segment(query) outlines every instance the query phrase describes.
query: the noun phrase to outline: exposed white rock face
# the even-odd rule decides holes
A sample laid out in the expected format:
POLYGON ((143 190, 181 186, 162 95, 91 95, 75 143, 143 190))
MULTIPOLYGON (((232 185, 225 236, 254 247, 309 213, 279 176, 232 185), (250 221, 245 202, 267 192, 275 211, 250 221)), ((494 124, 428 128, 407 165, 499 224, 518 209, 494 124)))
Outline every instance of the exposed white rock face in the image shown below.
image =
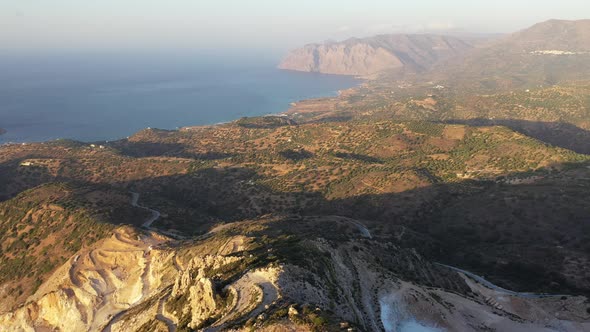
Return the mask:
POLYGON ((386 269, 387 264, 370 264, 375 255, 370 252, 357 251, 346 245, 334 247, 322 241, 309 242, 324 253, 329 253, 330 260, 322 263, 327 274, 323 276, 292 265, 286 265, 279 281, 279 288, 285 297, 297 303, 308 303, 321 308, 329 308, 346 321, 354 322, 366 330, 373 331, 427 332, 492 330, 499 331, 587 331, 590 327, 590 323, 583 320, 585 310, 584 297, 570 297, 554 296, 546 297, 524 296, 520 293, 507 293, 501 290, 490 288, 464 274, 440 265, 428 263, 416 253, 392 247, 391 252, 400 251, 390 263, 397 268, 406 269, 422 279, 449 284, 461 285, 459 293, 436 287, 427 287, 411 282, 401 280, 386 269), (521 317, 522 321, 512 320, 516 316, 521 317))
POLYGON ((192 318, 189 327, 196 328, 213 315, 217 309, 217 307, 214 296, 213 284, 211 280, 206 278, 200 278, 194 285, 189 288, 190 297, 189 295, 190 306, 192 309, 192 318))
POLYGON ((303 242, 293 250, 310 250, 306 265, 260 260, 270 256, 268 249, 260 250, 257 256, 243 253, 252 239, 241 236, 223 235, 176 247, 154 233, 136 233, 127 228, 118 229, 112 237, 76 254, 23 306, 12 312, 0 316, 0 331, 146 331, 176 331, 177 327, 214 332, 236 327, 238 331, 246 321, 255 321, 254 327, 262 331, 310 331, 309 326, 300 323, 306 314, 305 306, 311 306, 316 311, 329 311, 335 314, 344 326, 353 325, 369 331, 437 332, 442 331, 477 331, 483 329, 503 331, 582 331, 590 329, 590 323, 583 319, 587 308, 584 297, 531 296, 499 289, 464 271, 428 262, 414 250, 401 248, 391 243, 379 243, 366 236, 368 229, 358 221, 358 238, 339 244, 320 238, 303 242), (285 311, 283 319, 267 322, 280 306, 285 311), (511 320, 515 316, 521 317, 522 321, 511 320))
POLYGON ((538 50, 536 51, 529 52, 532 54, 541 55, 575 55, 590 54, 590 52, 581 52, 562 50, 538 50))
POLYGON ((216 314, 220 309, 215 300, 215 295, 214 284, 211 279, 205 276, 207 270, 211 269, 215 270, 222 266, 240 260, 236 257, 213 256, 209 255, 204 257, 196 257, 188 263, 188 268, 181 272, 175 282, 172 290, 171 297, 175 297, 188 292, 188 305, 183 307, 183 311, 179 316, 190 315, 191 319, 189 325, 192 328, 196 328, 216 314))
POLYGON ((225 244, 219 247, 217 243, 208 246, 191 248, 185 253, 184 262, 178 256, 179 252, 166 247, 165 243, 171 240, 152 232, 137 232, 131 228, 121 227, 109 238, 98 242, 92 247, 79 252, 53 274, 24 305, 12 312, 0 315, 0 332, 48 330, 57 331, 131 331, 142 329, 174 331, 181 320, 186 327, 197 329, 208 326, 218 331, 230 322, 260 315, 281 296, 276 285, 281 270, 276 266, 248 270, 238 279, 229 283, 224 290, 217 289, 215 279, 223 278, 223 272, 246 258, 233 253, 243 250, 245 237, 237 236, 224 239, 225 244))
POLYGON ((160 279, 153 276, 153 269, 159 270, 156 274, 162 274, 161 267, 170 265, 166 259, 159 256, 168 254, 162 251, 148 250, 152 246, 164 241, 156 236, 146 236, 140 237, 128 228, 121 228, 114 233, 112 237, 99 242, 92 248, 79 253, 54 273, 50 280, 37 291, 24 306, 11 313, 0 315, 0 331, 27 331, 42 328, 63 331, 90 331, 101 330, 105 325, 114 320, 114 315, 135 305, 148 298, 160 285, 160 279))

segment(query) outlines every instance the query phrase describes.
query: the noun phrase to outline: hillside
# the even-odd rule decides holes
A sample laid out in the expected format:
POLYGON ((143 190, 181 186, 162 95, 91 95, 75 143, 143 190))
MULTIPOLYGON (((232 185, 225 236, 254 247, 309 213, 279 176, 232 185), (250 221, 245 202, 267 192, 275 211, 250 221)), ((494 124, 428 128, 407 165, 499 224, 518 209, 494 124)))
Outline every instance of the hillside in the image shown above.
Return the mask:
MULTIPOLYGON (((588 328, 583 297, 557 296, 534 296, 488 288, 467 275, 427 260, 412 250, 402 248, 400 240, 375 238, 360 221, 339 217, 301 217, 293 216, 246 220, 213 229, 198 241, 181 242, 163 238, 152 232, 134 232, 127 228, 117 230, 113 236, 82 252, 53 276, 61 282, 35 296, 35 300, 10 315, 0 315, 0 331, 11 331, 33 327, 101 331, 228 331, 339 331, 343 329, 357 331, 393 331, 395 327, 408 328, 462 330, 511 330, 538 331, 559 328, 565 331, 580 331, 588 328), (92 305, 80 306, 76 303, 88 303, 92 305), (93 285, 84 280, 95 280, 93 285)), ((406 237, 414 236, 408 231, 406 237)))
POLYGON ((0 241, 0 282, 2 286, 0 312, 5 312, 34 293, 37 289, 55 270, 69 259, 79 250, 90 245, 108 235, 114 229, 113 224, 130 223, 143 219, 144 214, 142 210, 132 208, 129 204, 129 195, 111 189, 80 187, 75 185, 52 183, 22 192, 17 197, 0 203, 0 241))
POLYGON ((570 21, 564 20, 551 20, 536 24, 529 28, 515 33, 503 40, 498 42, 499 45, 512 45, 511 48, 520 48, 526 52, 531 52, 547 50, 559 50, 573 52, 590 52, 590 20, 585 20, 570 21))
POLYGON ((468 124, 474 126, 485 126, 502 125, 547 143, 583 153, 590 153, 590 146, 587 142, 590 138, 590 84, 587 80, 544 87, 536 87, 506 91, 480 92, 467 91, 456 86, 440 86, 432 82, 391 86, 389 82, 371 81, 364 87, 348 91, 338 97, 317 99, 300 102, 287 113, 298 122, 337 121, 354 119, 375 120, 392 119, 419 121, 423 120, 446 123, 468 124))
POLYGON ((396 35, 310 46, 291 54, 288 64, 305 71, 380 72, 362 86, 341 92, 338 97, 300 101, 284 115, 241 118, 229 123, 172 130, 144 129, 122 140, 89 144, 70 140, 0 145, 0 332, 27 331, 287 331, 430 331, 590 331, 590 133, 590 86, 586 71, 588 21, 550 21, 473 47, 448 37, 396 35))
POLYGON ((333 42, 322 44, 311 44, 291 52, 278 64, 281 69, 332 74, 355 75, 370 75, 386 70, 391 70, 405 68, 409 70, 423 70, 427 69, 440 60, 458 56, 471 48, 469 44, 456 38, 443 36, 429 35, 381 35, 376 37, 361 39, 351 39, 341 42, 333 42))
POLYGON ((551 20, 546 22, 540 23, 519 32, 500 38, 486 46, 475 49, 459 61, 450 60, 436 66, 431 73, 431 79, 438 80, 444 85, 460 86, 471 91, 475 89, 486 90, 505 90, 523 87, 532 87, 540 85, 552 85, 570 81, 587 79, 590 73, 590 20, 568 21, 551 20))
POLYGON ((7 329, 75 326, 81 330, 152 330, 238 327, 297 328, 304 331, 339 329, 340 322, 366 332, 387 325, 390 319, 451 328, 485 325, 490 309, 498 318, 497 327, 534 327, 545 317, 550 323, 558 315, 580 329, 586 306, 581 296, 540 299, 509 295, 474 284, 472 279, 435 264, 441 262, 488 276, 494 282, 511 290, 588 295, 586 219, 590 176, 589 157, 543 143, 502 126, 476 127, 415 121, 367 120, 300 124, 280 118, 267 117, 208 127, 185 128, 179 131, 144 130, 126 140, 108 143, 102 148, 72 141, 2 146, 0 159, 5 211, 0 218, 6 235, 2 249, 6 257, 22 257, 26 270, 10 269, 2 272, 3 289, 12 290, 15 310, 0 317, 7 329), (159 211, 149 229, 122 227, 118 224, 140 225, 152 215, 144 208, 134 208, 129 191, 140 193, 139 205, 159 211), (544 307, 542 319, 521 306, 544 307), (48 249, 46 241, 35 242, 29 235, 42 239, 61 238, 48 249), (394 304, 406 308, 402 316, 387 309, 394 304), (506 314, 519 316, 522 323, 501 319, 506 314), (12 248, 15 241, 23 241, 24 246, 12 248), (562 229, 564 217, 572 224, 562 229), (59 181, 67 185, 42 185, 59 181), (71 236, 82 241, 72 245, 71 236))

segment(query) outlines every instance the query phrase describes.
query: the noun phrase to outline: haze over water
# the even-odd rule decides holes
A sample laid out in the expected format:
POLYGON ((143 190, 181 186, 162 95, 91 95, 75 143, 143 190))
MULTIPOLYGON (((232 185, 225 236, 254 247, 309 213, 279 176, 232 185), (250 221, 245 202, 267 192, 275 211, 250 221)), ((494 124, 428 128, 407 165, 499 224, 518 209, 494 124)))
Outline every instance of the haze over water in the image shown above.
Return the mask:
POLYGON ((316 97, 335 95, 338 90, 355 86, 359 82, 351 77, 289 72, 275 69, 278 57, 261 58, 206 54, 177 55, 169 54, 147 55, 81 55, 5 56, 0 58, 0 127, 9 131, 0 137, 0 143, 40 141, 65 138, 87 141, 112 140, 126 137, 146 127, 169 129, 185 126, 211 124, 233 120, 245 116, 256 116, 287 111, 291 102, 316 97))

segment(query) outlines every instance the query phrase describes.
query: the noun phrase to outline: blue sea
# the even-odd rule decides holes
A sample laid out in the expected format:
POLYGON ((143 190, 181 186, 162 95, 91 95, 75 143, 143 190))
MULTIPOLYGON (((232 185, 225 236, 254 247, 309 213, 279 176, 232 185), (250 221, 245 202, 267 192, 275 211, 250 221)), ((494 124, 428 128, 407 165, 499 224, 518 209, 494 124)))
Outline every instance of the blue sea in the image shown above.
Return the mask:
POLYGON ((360 82, 351 77, 282 71, 275 68, 280 58, 271 56, 241 55, 237 50, 230 55, 202 54, 163 53, 153 54, 74 54, 0 55, 0 127, 8 131, 0 137, 0 143, 42 141, 64 138, 87 141, 113 140, 126 137, 146 127, 169 129, 185 126, 212 124, 229 121, 246 116, 257 116, 287 111, 291 102, 317 97, 336 95, 338 90, 355 86, 360 82))

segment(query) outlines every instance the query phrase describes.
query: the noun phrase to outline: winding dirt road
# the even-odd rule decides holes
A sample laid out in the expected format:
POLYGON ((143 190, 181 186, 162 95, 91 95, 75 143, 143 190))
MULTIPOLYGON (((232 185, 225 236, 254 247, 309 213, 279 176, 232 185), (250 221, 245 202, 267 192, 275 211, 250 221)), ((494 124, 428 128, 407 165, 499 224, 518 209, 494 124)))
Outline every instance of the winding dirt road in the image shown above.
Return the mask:
POLYGON ((167 327, 169 332, 176 332, 177 327, 174 318, 167 316, 164 306, 166 302, 171 295, 171 293, 168 293, 167 295, 161 298, 158 304, 156 319, 165 323, 167 327))
POLYGON ((367 227, 363 224, 359 222, 355 221, 351 221, 351 223, 355 225, 361 233, 363 237, 365 237, 371 239, 372 237, 372 235, 367 227))
POLYGON ((142 227, 147 228, 149 229, 153 223, 154 222, 158 219, 160 218, 161 214, 160 212, 138 204, 139 197, 139 193, 133 192, 130 193, 132 194, 131 205, 134 207, 140 208, 148 211, 153 215, 145 221, 142 225, 142 227))
POLYGON ((206 332, 214 332, 223 330, 227 323, 239 318, 248 319, 246 318, 255 317, 261 313, 279 298, 278 290, 269 277, 264 271, 250 271, 229 287, 234 290, 237 297, 235 304, 231 310, 212 326, 204 330, 206 332))

